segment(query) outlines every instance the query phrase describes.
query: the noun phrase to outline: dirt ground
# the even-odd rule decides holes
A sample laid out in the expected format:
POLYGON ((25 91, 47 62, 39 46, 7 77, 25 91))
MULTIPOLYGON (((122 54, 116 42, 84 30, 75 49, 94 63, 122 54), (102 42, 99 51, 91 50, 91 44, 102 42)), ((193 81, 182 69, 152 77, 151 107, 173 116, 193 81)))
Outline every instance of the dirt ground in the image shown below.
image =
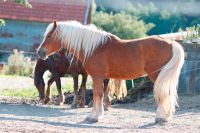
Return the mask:
POLYGON ((71 132, 69 133, 80 132, 94 133, 103 132, 116 132, 118 133, 129 132, 150 133, 148 132, 157 133, 169 132, 172 133, 176 132, 185 133, 200 133, 200 95, 196 96, 180 96, 179 100, 180 106, 177 110, 175 115, 172 121, 164 124, 154 124, 155 112, 155 106, 153 98, 147 98, 139 101, 135 103, 127 104, 120 104, 112 106, 111 110, 105 113, 105 117, 97 123, 91 124, 84 121, 85 117, 89 115, 91 111, 91 108, 77 109, 71 109, 69 105, 58 106, 48 105, 39 105, 31 103, 27 100, 19 99, 21 98, 0 97, 0 132, 15 132, 13 133, 22 132, 44 133, 46 132, 50 133, 65 132, 71 132))
POLYGON ((7 89, 21 89, 30 88, 34 86, 33 81, 33 79, 29 77, 15 76, 11 77, 13 76, 1 76, 0 79, 0 90, 7 89))

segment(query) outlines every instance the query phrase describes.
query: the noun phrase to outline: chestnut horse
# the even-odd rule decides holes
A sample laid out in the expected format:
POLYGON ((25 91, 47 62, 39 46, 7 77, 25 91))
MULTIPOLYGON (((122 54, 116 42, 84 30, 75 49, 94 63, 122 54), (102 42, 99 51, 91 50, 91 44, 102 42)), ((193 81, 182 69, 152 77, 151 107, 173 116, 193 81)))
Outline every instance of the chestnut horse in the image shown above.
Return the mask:
POLYGON ((103 87, 102 83, 104 78, 125 79, 133 79, 145 75, 149 76, 150 80, 154 82, 154 97, 158 106, 155 122, 161 122, 168 121, 172 116, 175 111, 175 107, 177 105, 177 89, 180 72, 184 61, 184 51, 182 47, 179 43, 155 36, 148 37, 139 39, 123 40, 114 35, 98 29, 83 25, 73 21, 59 22, 56 21, 48 26, 45 33, 45 37, 38 50, 38 55, 42 58, 63 47, 72 52, 80 61, 84 63, 84 66, 88 74, 92 77, 94 89, 93 90, 93 105, 92 114, 86 118, 87 121, 96 122, 104 116, 103 103, 103 87))

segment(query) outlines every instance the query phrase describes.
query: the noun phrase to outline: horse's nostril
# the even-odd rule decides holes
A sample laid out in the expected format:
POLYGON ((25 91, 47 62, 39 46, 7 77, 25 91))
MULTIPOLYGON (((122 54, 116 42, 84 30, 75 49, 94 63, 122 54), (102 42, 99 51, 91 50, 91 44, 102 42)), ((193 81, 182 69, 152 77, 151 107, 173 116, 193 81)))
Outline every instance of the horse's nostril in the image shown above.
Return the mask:
POLYGON ((41 58, 45 58, 46 54, 45 50, 42 48, 40 49, 39 49, 37 53, 38 53, 38 54, 41 58))
POLYGON ((39 55, 41 55, 42 51, 40 50, 38 50, 37 53, 39 55))

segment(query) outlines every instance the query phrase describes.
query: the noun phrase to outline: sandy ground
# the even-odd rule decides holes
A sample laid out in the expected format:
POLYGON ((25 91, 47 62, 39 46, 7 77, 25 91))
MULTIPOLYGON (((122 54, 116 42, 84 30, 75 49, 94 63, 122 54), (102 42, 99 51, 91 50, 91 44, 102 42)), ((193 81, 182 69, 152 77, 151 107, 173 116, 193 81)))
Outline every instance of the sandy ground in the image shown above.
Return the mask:
POLYGON ((7 89, 23 89, 27 88, 25 89, 29 88, 28 89, 34 86, 33 79, 29 77, 15 76, 0 76, 0 90, 7 89))
POLYGON ((91 124, 84 121, 85 117, 89 115, 91 111, 91 108, 77 109, 71 109, 69 105, 58 106, 48 105, 22 104, 27 102, 26 100, 22 100, 18 98, 0 97, 0 132, 24 132, 31 133, 29 132, 37 133, 41 132, 42 133, 49 132, 47 133, 68 132, 72 133, 77 132, 90 132, 94 133, 103 132, 114 132, 121 133, 125 132, 154 133, 161 133, 168 132, 172 133, 176 132, 185 133, 200 133, 200 96, 181 96, 179 102, 180 106, 177 110, 173 120, 167 123, 163 124, 154 124, 155 110, 155 106, 153 98, 149 98, 141 100, 135 103, 127 104, 120 104, 112 106, 111 110, 105 113, 105 117, 97 123, 91 124))

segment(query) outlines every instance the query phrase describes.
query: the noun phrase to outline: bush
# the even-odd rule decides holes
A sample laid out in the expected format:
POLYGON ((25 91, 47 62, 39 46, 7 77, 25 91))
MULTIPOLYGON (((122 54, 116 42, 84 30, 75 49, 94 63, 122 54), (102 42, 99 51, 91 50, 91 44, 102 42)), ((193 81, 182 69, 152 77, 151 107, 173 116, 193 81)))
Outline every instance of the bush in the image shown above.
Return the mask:
POLYGON ((124 12, 116 13, 115 14, 111 13, 107 13, 100 11, 101 12, 96 12, 94 16, 94 24, 106 31, 118 36, 119 37, 123 39, 131 39, 138 38, 146 36, 146 34, 149 30, 153 28, 154 26, 152 23, 146 24, 141 20, 138 20, 138 18, 124 12))
POLYGON ((4 74, 15 75, 26 76, 30 76, 32 73, 34 64, 29 57, 24 57, 23 53, 20 51, 19 53, 16 49, 12 51, 14 53, 9 56, 7 65, 4 66, 3 70, 4 74))

